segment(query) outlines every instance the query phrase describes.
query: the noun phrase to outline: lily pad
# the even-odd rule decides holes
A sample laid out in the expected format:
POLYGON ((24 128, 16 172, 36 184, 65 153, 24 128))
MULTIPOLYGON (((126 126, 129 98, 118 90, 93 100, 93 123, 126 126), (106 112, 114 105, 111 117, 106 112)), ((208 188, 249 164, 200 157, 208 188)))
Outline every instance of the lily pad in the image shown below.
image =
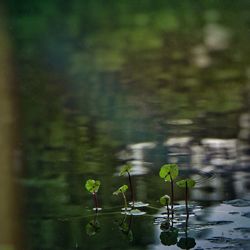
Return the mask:
POLYGON ((138 216, 143 215, 147 212, 142 211, 138 209, 131 209, 133 210, 129 211, 129 214, 134 216, 138 216))
POLYGON ((133 207, 137 208, 149 206, 149 203, 145 203, 140 201, 135 201, 137 202, 132 203, 134 202, 129 202, 129 205, 133 206, 133 207))

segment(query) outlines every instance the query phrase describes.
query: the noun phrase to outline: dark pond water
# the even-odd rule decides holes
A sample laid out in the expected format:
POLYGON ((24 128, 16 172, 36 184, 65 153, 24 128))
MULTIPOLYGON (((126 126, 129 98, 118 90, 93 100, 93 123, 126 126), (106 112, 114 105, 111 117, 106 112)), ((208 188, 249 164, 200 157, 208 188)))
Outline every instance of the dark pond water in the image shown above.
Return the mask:
POLYGON ((28 249, 34 250, 99 249, 187 249, 187 241, 193 249, 250 249, 250 71, 249 44, 250 6, 248 1, 95 1, 22 1, 6 0, 8 31, 13 43, 13 52, 17 66, 16 75, 20 82, 21 146, 25 176, 20 181, 24 189, 24 206, 23 225, 28 249), (175 217, 172 229, 163 231, 161 224, 166 220, 166 209, 160 207, 159 197, 170 192, 170 186, 158 177, 159 169, 165 163, 179 163, 181 177, 193 177, 198 183, 190 192, 190 216, 187 230, 185 222, 184 192, 176 187, 175 217), (122 200, 111 194, 120 186, 128 183, 127 178, 118 177, 119 167, 128 161, 133 167, 132 176, 136 201, 148 202, 150 206, 140 209, 146 213, 139 216, 121 215, 122 200), (90 178, 101 180, 101 186, 98 196, 102 211, 94 215, 92 198, 84 188, 85 181, 90 178))

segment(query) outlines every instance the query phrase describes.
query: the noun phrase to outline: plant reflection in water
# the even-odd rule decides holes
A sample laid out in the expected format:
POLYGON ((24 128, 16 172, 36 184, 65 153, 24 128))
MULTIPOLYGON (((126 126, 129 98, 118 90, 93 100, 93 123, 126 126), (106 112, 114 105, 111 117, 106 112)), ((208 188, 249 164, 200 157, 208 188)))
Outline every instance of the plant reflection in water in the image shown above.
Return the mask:
POLYGON ((185 237, 180 238, 180 239, 177 244, 178 247, 182 249, 190 249, 195 247, 196 243, 194 238, 190 237, 188 237, 188 221, 189 217, 187 213, 185 227, 185 237))
POLYGON ((94 219, 90 220, 88 224, 87 224, 85 228, 86 230, 86 234, 89 236, 93 236, 100 232, 100 228, 101 229, 99 221, 97 220, 98 216, 98 212, 96 210, 95 214, 94 219))
POLYGON ((118 227, 120 231, 124 237, 126 239, 130 242, 134 241, 133 240, 133 233, 131 229, 132 224, 132 220, 133 216, 131 215, 128 216, 125 212, 124 216, 121 221, 116 221, 116 222, 118 225, 118 227))

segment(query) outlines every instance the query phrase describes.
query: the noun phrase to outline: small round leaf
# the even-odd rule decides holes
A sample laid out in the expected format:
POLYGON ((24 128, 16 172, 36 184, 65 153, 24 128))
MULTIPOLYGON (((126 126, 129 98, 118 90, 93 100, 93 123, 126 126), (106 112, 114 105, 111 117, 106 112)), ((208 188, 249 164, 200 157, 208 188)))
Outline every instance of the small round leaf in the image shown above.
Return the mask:
POLYGON ((89 181, 88 179, 85 185, 85 187, 89 192, 94 193, 98 192, 100 185, 101 184, 100 181, 96 180, 89 179, 89 181))
POLYGON ((174 179, 178 176, 179 172, 178 165, 176 164, 166 164, 162 166, 160 170, 159 175, 162 179, 163 177, 165 181, 171 181, 170 175, 171 176, 173 180, 174 179))

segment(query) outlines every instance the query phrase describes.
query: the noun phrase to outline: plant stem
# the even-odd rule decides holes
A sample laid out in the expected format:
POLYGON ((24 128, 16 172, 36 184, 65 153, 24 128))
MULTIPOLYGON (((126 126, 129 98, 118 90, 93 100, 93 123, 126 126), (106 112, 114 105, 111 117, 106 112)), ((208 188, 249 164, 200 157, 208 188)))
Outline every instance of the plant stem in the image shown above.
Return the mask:
POLYGON ((131 194, 131 198, 133 205, 132 203, 132 207, 134 207, 134 195, 132 183, 130 173, 127 171, 129 179, 131 194))
POLYGON ((186 183, 186 188, 185 186, 186 191, 185 198, 186 207, 187 221, 189 217, 188 203, 188 190, 187 181, 186 183))
POLYGON ((97 195, 95 191, 93 194, 94 202, 96 210, 97 212, 98 208, 98 204, 97 195))
POLYGON ((173 206, 174 198, 174 193, 173 180, 171 174, 169 173, 170 178, 171 182, 171 208, 172 212, 171 210, 172 214, 172 221, 174 217, 174 210, 173 206))
POLYGON ((125 211, 127 211, 127 202, 126 197, 123 191, 122 193, 124 201, 125 211))
POLYGON ((167 203, 167 209, 168 219, 169 217, 169 207, 167 203))

